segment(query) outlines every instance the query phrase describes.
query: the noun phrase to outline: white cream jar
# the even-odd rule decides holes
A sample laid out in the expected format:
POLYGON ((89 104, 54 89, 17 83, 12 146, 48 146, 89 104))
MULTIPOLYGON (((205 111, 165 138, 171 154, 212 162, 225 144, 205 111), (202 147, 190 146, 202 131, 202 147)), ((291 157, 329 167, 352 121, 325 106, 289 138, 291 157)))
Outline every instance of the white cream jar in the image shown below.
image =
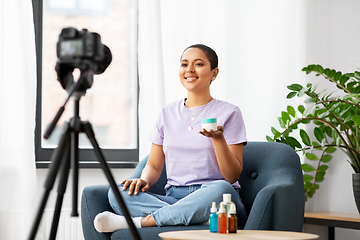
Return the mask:
POLYGON ((205 131, 210 131, 210 129, 215 130, 213 131, 217 131, 217 119, 215 118, 209 118, 207 119, 202 119, 202 128, 205 129, 207 130, 205 131))

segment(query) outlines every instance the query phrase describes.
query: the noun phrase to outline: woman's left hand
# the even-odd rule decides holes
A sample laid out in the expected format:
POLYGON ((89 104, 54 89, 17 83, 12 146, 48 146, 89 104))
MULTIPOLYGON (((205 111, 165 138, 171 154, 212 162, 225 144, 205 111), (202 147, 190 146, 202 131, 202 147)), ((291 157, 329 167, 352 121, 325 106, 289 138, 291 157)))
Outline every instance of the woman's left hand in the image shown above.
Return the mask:
POLYGON ((207 130, 203 128, 199 133, 207 137, 215 138, 219 138, 223 136, 223 126, 217 126, 217 131, 215 131, 211 129, 209 130, 211 131, 207 131, 207 130))

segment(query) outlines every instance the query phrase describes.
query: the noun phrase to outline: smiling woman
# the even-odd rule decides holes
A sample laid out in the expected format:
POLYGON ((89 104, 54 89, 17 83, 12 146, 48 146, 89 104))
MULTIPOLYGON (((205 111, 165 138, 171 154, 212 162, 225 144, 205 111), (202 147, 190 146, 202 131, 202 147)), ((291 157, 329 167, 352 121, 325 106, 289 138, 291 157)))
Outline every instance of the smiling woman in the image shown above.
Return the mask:
MULTIPOLYGON (((179 79, 187 91, 187 97, 166 105, 161 111, 151 133, 150 138, 152 145, 149 157, 140 177, 133 179, 124 179, 118 189, 123 192, 124 199, 128 204, 129 211, 137 227, 200 224, 207 221, 210 213, 211 202, 220 202, 225 192, 231 194, 232 200, 236 205, 238 219, 240 224, 245 222, 247 214, 239 196, 240 185, 237 181, 242 171, 242 161, 244 147, 247 141, 245 127, 240 109, 236 106, 221 100, 213 99, 210 93, 210 82, 215 79, 219 71, 217 67, 217 55, 214 50, 204 45, 197 44, 191 46, 184 51, 180 60, 179 79), (166 166, 167 182, 165 188, 167 196, 148 194, 147 190, 157 182, 163 169, 164 162, 166 166), (216 129, 207 130, 201 126, 201 119, 216 118, 218 125, 216 129)), ((104 212, 97 215, 94 221, 95 228, 100 232, 111 232, 128 227, 122 214, 113 192, 109 190, 109 202, 113 209, 118 215, 108 212, 104 212)))

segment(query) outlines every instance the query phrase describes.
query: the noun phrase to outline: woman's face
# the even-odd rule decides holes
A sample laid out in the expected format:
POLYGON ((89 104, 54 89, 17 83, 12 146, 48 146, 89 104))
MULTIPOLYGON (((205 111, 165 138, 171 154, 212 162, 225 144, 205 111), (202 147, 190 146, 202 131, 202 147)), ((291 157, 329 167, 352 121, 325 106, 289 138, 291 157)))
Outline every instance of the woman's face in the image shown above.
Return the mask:
POLYGON ((179 74, 180 80, 184 87, 189 91, 194 92, 205 91, 209 91, 209 87, 212 80, 214 80, 218 72, 218 68, 211 70, 211 66, 210 62, 203 51, 198 48, 189 48, 183 53, 180 64, 179 74))

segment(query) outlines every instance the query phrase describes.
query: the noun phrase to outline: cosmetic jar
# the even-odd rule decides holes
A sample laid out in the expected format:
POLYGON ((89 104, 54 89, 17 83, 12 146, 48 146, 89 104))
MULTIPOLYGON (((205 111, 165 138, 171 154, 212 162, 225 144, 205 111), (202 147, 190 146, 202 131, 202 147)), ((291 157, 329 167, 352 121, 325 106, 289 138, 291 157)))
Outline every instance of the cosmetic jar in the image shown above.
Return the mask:
POLYGON ((210 118, 206 119, 202 119, 202 128, 206 129, 206 131, 210 131, 210 129, 214 129, 212 130, 217 131, 217 119, 215 118, 210 118))

